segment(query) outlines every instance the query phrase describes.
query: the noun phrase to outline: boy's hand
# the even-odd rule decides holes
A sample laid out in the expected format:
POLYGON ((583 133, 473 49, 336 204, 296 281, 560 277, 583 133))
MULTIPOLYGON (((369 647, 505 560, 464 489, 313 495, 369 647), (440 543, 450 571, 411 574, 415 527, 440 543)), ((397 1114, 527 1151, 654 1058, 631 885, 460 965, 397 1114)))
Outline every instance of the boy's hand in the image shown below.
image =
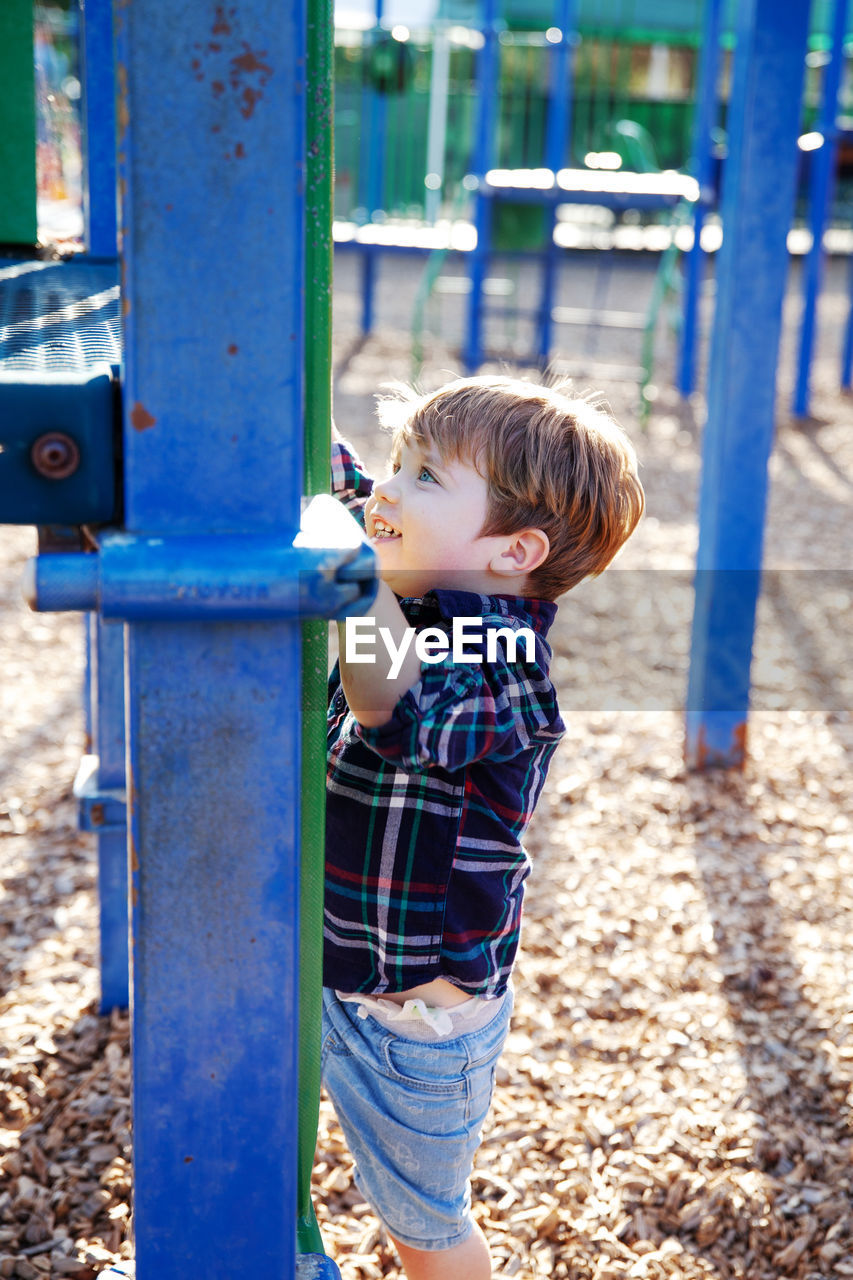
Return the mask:
POLYGON ((420 680, 421 664, 412 644, 406 649, 398 673, 389 677, 392 665, 391 648, 398 653, 405 640, 409 625, 390 587, 381 581, 378 594, 368 617, 373 620, 377 640, 373 652, 376 661, 347 662, 345 622, 338 622, 339 648, 339 665, 342 685, 349 707, 357 721, 366 727, 375 727, 388 723, 398 700, 420 680), (387 628, 392 646, 379 642, 379 628, 387 628))

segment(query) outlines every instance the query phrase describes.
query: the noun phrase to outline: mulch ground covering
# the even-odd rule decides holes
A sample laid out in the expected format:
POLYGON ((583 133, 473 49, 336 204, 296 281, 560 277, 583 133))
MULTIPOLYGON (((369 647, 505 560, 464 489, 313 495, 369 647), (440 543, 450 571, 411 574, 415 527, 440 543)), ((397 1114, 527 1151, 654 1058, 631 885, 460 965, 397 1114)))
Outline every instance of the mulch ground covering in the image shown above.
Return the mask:
MULTIPOLYGON (((648 495, 648 516, 617 568, 569 597, 554 632, 554 670, 568 727, 528 841, 533 860, 512 1030, 474 1179, 476 1213, 493 1247, 496 1277, 745 1278, 853 1276, 853 1095, 853 843, 850 819, 850 641, 853 600, 848 570, 853 482, 853 412, 826 377, 809 424, 779 426, 767 542, 767 588, 761 604, 748 763, 743 773, 689 774, 684 770, 681 704, 687 660, 699 449, 693 409, 662 393, 645 434, 634 427, 648 495)), ((128 1029, 126 1015, 97 1016, 96 891, 92 839, 77 834, 70 785, 84 743, 79 691, 84 651, 79 617, 30 615, 18 598, 21 568, 35 541, 30 530, 0 530, 0 893, 0 1277, 95 1276, 115 1259, 132 1257, 128 1029)), ((352 1184, 351 1163, 332 1113, 323 1103, 315 1181, 324 1237, 346 1280, 401 1276, 395 1254, 352 1184)), ((338 422, 377 466, 385 450, 371 426, 371 393, 386 376, 407 374, 406 343, 385 333, 341 360, 335 400, 338 422)), ((608 387, 618 417, 631 428, 635 393, 608 387)), ((432 386, 456 361, 436 348, 423 375, 432 386)))

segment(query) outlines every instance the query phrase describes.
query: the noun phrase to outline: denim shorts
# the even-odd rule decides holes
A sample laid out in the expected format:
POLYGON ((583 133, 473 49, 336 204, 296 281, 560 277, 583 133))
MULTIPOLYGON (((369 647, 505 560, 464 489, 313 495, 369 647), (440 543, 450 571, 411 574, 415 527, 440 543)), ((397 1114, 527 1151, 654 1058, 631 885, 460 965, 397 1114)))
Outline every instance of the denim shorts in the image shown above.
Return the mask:
POLYGON ((323 1080, 356 1163, 355 1178, 359 1189, 389 1233, 403 1244, 426 1252, 447 1249, 462 1243, 472 1232, 470 1173, 491 1100, 497 1062, 507 1034, 512 1006, 512 990, 494 1001, 495 1016, 478 1030, 445 1040, 420 1042, 392 1031, 372 1016, 360 1017, 357 1005, 340 1001, 330 988, 323 992, 323 1080))

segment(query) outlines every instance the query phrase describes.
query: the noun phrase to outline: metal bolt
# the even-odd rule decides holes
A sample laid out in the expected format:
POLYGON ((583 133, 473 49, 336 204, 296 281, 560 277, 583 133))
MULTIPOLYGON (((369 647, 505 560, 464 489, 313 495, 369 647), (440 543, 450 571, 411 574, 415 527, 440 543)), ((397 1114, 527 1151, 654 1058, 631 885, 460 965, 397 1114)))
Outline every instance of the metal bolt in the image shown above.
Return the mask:
POLYGON ((52 432, 41 436, 33 443, 31 450, 31 459, 37 471, 46 478, 56 480, 68 478, 78 469, 80 461, 80 450, 75 441, 65 433, 52 432))

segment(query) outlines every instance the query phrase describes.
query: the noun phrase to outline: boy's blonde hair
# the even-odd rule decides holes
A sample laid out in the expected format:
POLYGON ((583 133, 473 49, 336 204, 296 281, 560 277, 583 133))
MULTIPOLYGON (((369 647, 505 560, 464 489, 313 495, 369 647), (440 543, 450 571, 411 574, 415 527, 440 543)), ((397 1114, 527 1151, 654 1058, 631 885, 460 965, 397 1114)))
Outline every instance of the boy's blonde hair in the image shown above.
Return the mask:
POLYGON ((488 376, 454 380, 433 393, 420 395, 412 388, 396 383, 379 402, 379 421, 393 432, 392 459, 406 442, 433 445, 444 461, 462 460, 475 466, 488 483, 489 505, 481 536, 511 533, 534 527, 547 533, 551 549, 545 562, 528 576, 528 594, 552 601, 586 577, 601 573, 635 529, 644 508, 644 493, 637 474, 637 456, 626 434, 608 413, 587 400, 569 394, 569 384, 540 385, 509 377, 488 376))

